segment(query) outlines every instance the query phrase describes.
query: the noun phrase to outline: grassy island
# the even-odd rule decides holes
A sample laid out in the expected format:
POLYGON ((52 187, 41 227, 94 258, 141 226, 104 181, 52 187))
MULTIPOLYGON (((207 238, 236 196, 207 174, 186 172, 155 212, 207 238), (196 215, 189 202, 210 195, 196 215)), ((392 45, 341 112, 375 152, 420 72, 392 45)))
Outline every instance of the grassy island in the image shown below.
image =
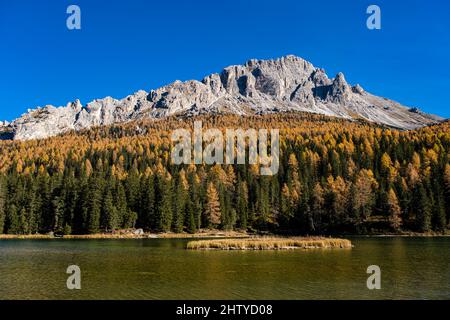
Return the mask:
POLYGON ((187 249, 202 250, 212 249, 221 250, 275 250, 298 249, 332 248, 351 248, 352 246, 351 241, 344 239, 333 238, 313 237, 253 237, 255 238, 232 239, 217 239, 190 241, 187 245, 187 249))

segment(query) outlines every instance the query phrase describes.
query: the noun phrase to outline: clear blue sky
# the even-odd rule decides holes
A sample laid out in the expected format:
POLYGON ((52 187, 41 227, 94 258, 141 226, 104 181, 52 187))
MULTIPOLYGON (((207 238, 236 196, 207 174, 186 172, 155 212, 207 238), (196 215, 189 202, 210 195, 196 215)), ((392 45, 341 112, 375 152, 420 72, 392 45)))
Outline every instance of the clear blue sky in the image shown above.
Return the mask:
POLYGON ((143 1, 47 0, 22 0, 8 1, 0 0, 0 119, 11 120, 30 108, 47 104, 62 105, 77 98, 84 104, 93 99, 109 96, 120 98, 140 89, 149 90, 176 80, 200 79, 211 72, 218 72, 227 65, 240 64, 251 58, 272 58, 290 54, 298 55, 325 69, 331 78, 341 70, 351 84, 360 83, 366 90, 445 117, 450 117, 448 98, 450 90, 450 4, 447 0, 396 1, 366 0, 324 1, 274 0, 251 1, 239 0, 216 1, 210 0, 143 1), (366 8, 371 4, 380 5, 382 14, 382 29, 373 31, 366 29, 366 8), (81 30, 70 31, 66 27, 66 7, 75 3, 81 7, 81 30))

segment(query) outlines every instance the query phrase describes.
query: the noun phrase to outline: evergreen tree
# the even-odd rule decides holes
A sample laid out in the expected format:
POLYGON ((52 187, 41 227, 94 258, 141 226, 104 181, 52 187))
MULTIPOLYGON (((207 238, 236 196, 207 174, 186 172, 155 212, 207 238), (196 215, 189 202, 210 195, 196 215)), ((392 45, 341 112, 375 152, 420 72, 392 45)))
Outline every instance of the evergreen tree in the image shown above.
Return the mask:
POLYGON ((446 228, 450 228, 450 164, 446 164, 445 166, 444 173, 444 183, 445 207, 446 221, 447 223, 446 228))
POLYGON ((7 210, 6 219, 6 224, 5 229, 7 234, 15 234, 19 233, 20 229, 18 213, 17 207, 13 204, 9 206, 8 206, 7 210))
POLYGON ((0 233, 1 235, 4 231, 5 222, 6 216, 6 207, 5 209, 6 201, 6 186, 4 180, 2 176, 0 176, 0 233))
POLYGON ((100 179, 92 175, 89 181, 88 198, 87 205, 84 210, 86 210, 85 215, 87 218, 87 229, 88 233, 95 233, 99 232, 100 226, 101 208, 102 200, 101 195, 102 197, 102 187, 100 179))
POLYGON ((161 123, 142 124, 142 133, 137 137, 135 128, 126 124, 112 128, 97 127, 87 133, 73 133, 36 142, 1 142, 0 165, 0 233, 46 233, 50 231, 79 234, 126 228, 143 228, 147 230, 190 232, 208 227, 228 229, 261 230, 288 230, 301 233, 365 232, 374 226, 374 221, 388 221, 375 227, 390 230, 404 230, 445 232, 449 229, 450 211, 449 123, 428 127, 424 130, 399 131, 361 123, 353 123, 314 115, 281 114, 248 118, 225 115, 221 117, 204 117, 205 122, 220 128, 227 128, 230 123, 240 123, 244 127, 258 127, 279 126, 281 138, 278 175, 261 177, 258 164, 173 166, 169 161, 167 139, 171 129, 180 125, 178 121, 171 120, 161 123))
POLYGON ((430 231, 431 227, 431 211, 429 199, 426 192, 425 188, 422 183, 418 186, 417 199, 417 206, 416 210, 417 222, 418 228, 420 232, 426 232, 430 231))
POLYGON ((53 230, 54 224, 54 216, 52 208, 51 190, 50 185, 50 180, 48 176, 39 176, 37 182, 38 186, 39 198, 39 203, 40 221, 39 226, 40 224, 39 232, 45 233, 53 230))
POLYGON ((125 190, 123 184, 119 181, 118 183, 117 181, 116 192, 115 190, 116 195, 115 200, 116 198, 116 207, 120 218, 119 227, 124 227, 127 223, 125 217, 128 214, 129 210, 127 206, 127 200, 125 190))
POLYGON ((54 223, 53 230, 56 231, 62 231, 64 226, 65 206, 65 199, 64 195, 54 195, 53 198, 52 203, 52 207, 54 215, 54 223))
POLYGON ((87 233, 87 227, 86 229, 87 221, 87 213, 85 208, 88 204, 89 195, 88 192, 88 183, 86 175, 81 175, 79 182, 79 195, 76 200, 75 205, 74 214, 72 222, 72 226, 71 231, 74 234, 82 234, 87 233))
POLYGON ((101 227, 106 231, 115 231, 120 224, 119 213, 115 205, 114 205, 112 193, 110 186, 106 186, 104 194, 103 199, 101 219, 101 227))
POLYGON ((165 232, 170 231, 172 225, 173 215, 173 208, 172 186, 171 179, 166 179, 163 177, 159 177, 158 182, 158 186, 160 193, 160 197, 158 205, 158 229, 165 232))
POLYGON ((281 192, 280 211, 281 215, 279 221, 282 226, 286 227, 288 226, 290 221, 293 216, 294 211, 293 204, 293 200, 292 200, 289 188, 287 184, 284 184, 282 189, 281 192))
POLYGON ((179 174, 178 181, 176 188, 175 204, 175 208, 174 231, 177 232, 183 232, 183 226, 185 225, 186 205, 188 193, 188 182, 185 175, 184 170, 181 170, 179 174))
POLYGON ((436 231, 441 232, 445 232, 446 228, 446 221, 445 204, 443 198, 443 194, 441 190, 437 189, 434 194, 434 198, 432 212, 432 221, 433 229, 436 231))
POLYGON ((142 205, 140 218, 142 227, 146 229, 156 229, 156 211, 155 182, 154 175, 150 175, 143 184, 144 188, 142 191, 142 199, 141 201, 142 205))
POLYGON ((259 182, 259 186, 257 196, 257 216, 258 222, 261 228, 267 228, 267 224, 274 222, 270 214, 270 200, 269 177, 260 177, 259 182))
POLYGON ((128 209, 125 213, 123 221, 124 221, 124 228, 135 228, 138 217, 137 213, 136 212, 131 210, 132 209, 128 209))
MULTIPOLYGON (((200 180, 197 174, 193 173, 190 177, 191 188, 189 190, 189 198, 191 202, 194 218, 196 229, 202 228, 203 205, 204 193, 205 192, 200 180)), ((190 218, 187 220, 190 221, 190 218)))
POLYGON ((28 204, 27 208, 29 215, 29 232, 34 234, 38 232, 39 230, 39 222, 41 219, 40 214, 41 216, 40 207, 39 192, 37 184, 34 182, 31 187, 30 194, 29 192, 28 204))
POLYGON ((194 212, 194 207, 192 202, 189 198, 186 203, 186 214, 187 228, 187 232, 194 234, 197 230, 197 227, 194 212))
POLYGON ((28 234, 29 232, 29 226, 28 221, 27 212, 25 208, 23 208, 20 210, 19 217, 19 222, 18 227, 20 235, 21 234, 28 234))
POLYGON ((132 211, 136 212, 140 212, 140 181, 138 173, 136 170, 132 170, 131 174, 128 176, 125 182, 125 187, 127 198, 127 205, 132 211))

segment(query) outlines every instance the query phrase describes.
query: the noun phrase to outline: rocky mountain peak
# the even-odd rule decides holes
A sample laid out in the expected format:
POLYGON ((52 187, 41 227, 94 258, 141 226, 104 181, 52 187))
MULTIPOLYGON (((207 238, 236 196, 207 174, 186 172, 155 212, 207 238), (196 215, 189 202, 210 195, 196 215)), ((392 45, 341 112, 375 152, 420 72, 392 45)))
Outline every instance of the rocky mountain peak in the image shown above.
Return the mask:
POLYGON ((351 95, 351 89, 347 82, 346 81, 343 73, 339 72, 333 80, 333 81, 328 92, 327 99, 334 102, 342 104, 346 102, 349 98, 351 95))
POLYGON ((69 102, 66 107, 67 108, 69 108, 75 111, 76 112, 80 112, 83 108, 83 107, 79 99, 77 99, 73 102, 69 102))
POLYGON ((23 140, 49 137, 71 130, 78 130, 99 125, 107 125, 146 118, 160 118, 175 114, 194 115, 200 113, 220 113, 229 112, 237 114, 259 114, 288 111, 304 111, 351 119, 355 117, 403 129, 414 129, 440 120, 440 118, 420 112, 409 112, 407 108, 394 101, 373 95, 363 90, 360 85, 350 86, 341 72, 332 79, 328 78, 324 69, 318 68, 302 58, 292 55, 276 59, 270 60, 249 59, 244 65, 235 65, 224 68, 220 73, 215 73, 204 77, 202 81, 192 80, 183 82, 177 81, 148 92, 141 90, 119 100, 109 97, 92 101, 83 106, 79 100, 69 103, 64 107, 47 106, 30 111, 11 123, 0 123, 0 132, 8 132, 7 137, 23 140))
POLYGON ((352 91, 355 93, 362 94, 364 94, 364 89, 358 84, 356 84, 356 85, 352 87, 352 91))

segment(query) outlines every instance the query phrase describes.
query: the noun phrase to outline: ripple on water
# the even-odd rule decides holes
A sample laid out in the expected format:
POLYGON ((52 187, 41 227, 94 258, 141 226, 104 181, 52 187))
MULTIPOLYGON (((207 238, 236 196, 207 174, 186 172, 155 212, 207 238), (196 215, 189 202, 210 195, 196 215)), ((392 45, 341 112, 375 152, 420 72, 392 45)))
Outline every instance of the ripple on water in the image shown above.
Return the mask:
POLYGON ((354 247, 350 250, 238 251, 214 251, 202 252, 185 250, 186 239, 110 240, 0 240, 0 299, 248 299, 448 299, 450 295, 450 249, 450 238, 353 238, 354 247), (382 272, 382 290, 367 290, 366 285, 366 267, 373 264, 380 265, 382 272), (65 271, 69 264, 78 264, 82 271, 82 290, 67 290, 66 285, 67 275, 65 271))

